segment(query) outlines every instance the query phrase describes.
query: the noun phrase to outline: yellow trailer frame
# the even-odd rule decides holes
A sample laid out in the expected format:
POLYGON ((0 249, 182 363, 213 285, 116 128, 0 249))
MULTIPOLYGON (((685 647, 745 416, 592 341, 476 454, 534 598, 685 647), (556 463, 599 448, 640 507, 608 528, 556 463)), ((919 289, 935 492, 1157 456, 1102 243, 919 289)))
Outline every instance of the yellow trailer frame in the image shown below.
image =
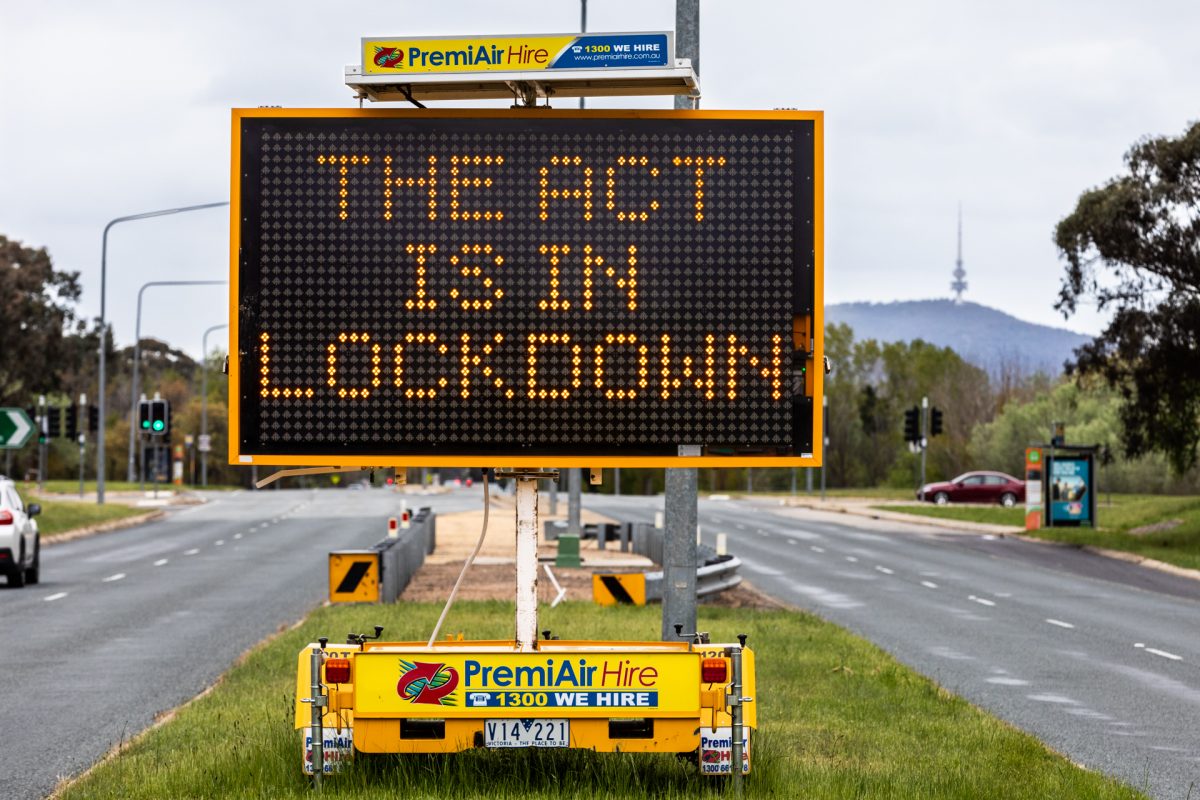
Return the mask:
MULTIPOLYGON (((541 641, 535 651, 520 651, 511 640, 446 642, 428 646, 421 642, 369 643, 362 645, 326 645, 324 658, 350 661, 350 682, 329 683, 322 674, 328 698, 322 725, 353 742, 353 750, 366 753, 452 753, 483 747, 486 722, 499 719, 567 719, 570 726, 569 747, 604 752, 660 752, 695 755, 703 772, 702 738, 732 727, 727 695, 732 674, 729 651, 733 645, 680 642, 541 641), (451 689, 436 702, 415 702, 410 681, 405 684, 403 664, 450 670, 452 677, 440 686, 451 689), (555 695, 594 695, 604 692, 635 695, 622 705, 565 706, 554 704, 555 695), (701 667, 706 659, 724 661, 726 681, 704 682, 701 667), (494 705, 496 693, 534 699, 527 704, 494 705), (488 695, 488 706, 469 705, 471 694, 488 695), (537 662, 557 664, 560 674, 547 676, 537 662), (590 660, 592 672, 590 682, 581 676, 579 663, 590 660), (575 680, 559 681, 565 662, 575 680), (505 686, 521 680, 522 669, 528 680, 525 686, 505 686), (653 704, 639 694, 655 693, 653 704)), ((312 709, 304 702, 310 693, 312 644, 298 653, 295 726, 304 737, 311 721, 312 709)), ((751 699, 756 691, 753 650, 742 648, 742 691, 751 699)), ((744 705, 745 740, 758 725, 754 702, 744 705)), ((748 747, 743 771, 749 771, 748 747)))

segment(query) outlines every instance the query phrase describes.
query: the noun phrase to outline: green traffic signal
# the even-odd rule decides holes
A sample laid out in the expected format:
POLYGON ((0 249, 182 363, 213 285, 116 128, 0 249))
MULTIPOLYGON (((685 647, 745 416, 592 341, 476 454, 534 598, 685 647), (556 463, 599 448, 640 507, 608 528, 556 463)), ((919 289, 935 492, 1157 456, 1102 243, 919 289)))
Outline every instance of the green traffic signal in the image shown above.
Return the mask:
POLYGON ((153 423, 153 430, 156 432, 160 432, 165 428, 163 420, 155 420, 153 423))
POLYGON ((143 419, 142 424, 143 429, 149 429, 150 427, 150 421, 148 420, 144 420, 143 419))

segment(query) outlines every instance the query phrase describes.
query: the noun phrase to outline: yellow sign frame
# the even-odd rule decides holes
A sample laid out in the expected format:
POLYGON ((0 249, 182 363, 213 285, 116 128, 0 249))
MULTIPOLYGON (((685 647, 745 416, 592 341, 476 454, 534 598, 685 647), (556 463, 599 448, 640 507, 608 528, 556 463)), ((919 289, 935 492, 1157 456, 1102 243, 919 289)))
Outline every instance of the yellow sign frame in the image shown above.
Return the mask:
POLYGON ((228 459, 234 465, 324 466, 346 468, 421 467, 677 468, 704 467, 820 467, 823 461, 824 331, 824 146, 823 111, 564 110, 554 109, 438 109, 438 117, 468 119, 588 119, 605 120, 620 119, 773 120, 811 121, 814 127, 813 198, 814 291, 811 330, 805 332, 814 344, 807 374, 813 411, 812 456, 703 455, 691 456, 637 455, 515 455, 499 454, 297 455, 249 454, 240 453, 239 265, 241 212, 241 120, 251 118, 427 119, 431 112, 418 109, 303 109, 259 108, 231 110, 230 258, 228 459))

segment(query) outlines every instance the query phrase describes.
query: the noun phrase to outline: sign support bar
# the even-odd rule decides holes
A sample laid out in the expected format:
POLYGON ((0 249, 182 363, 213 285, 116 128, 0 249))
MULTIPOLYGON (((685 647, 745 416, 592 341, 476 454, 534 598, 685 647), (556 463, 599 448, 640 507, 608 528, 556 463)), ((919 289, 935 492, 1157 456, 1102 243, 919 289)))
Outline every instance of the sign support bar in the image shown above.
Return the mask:
POLYGON ((515 616, 517 649, 521 652, 536 651, 538 631, 537 619, 538 545, 538 480, 545 478, 557 478, 557 473, 537 470, 507 472, 496 470, 496 478, 512 477, 516 479, 516 548, 515 552, 516 570, 516 612, 515 616))

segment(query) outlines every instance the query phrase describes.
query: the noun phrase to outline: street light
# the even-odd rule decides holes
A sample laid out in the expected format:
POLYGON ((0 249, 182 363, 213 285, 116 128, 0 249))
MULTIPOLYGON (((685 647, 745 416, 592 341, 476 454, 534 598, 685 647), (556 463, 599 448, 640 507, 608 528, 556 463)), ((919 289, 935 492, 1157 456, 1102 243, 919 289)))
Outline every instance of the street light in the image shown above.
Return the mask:
POLYGON ((106 354, 107 336, 106 313, 106 275, 107 241, 109 230, 115 225, 119 223, 206 209, 227 206, 227 201, 160 210, 119 217, 108 222, 103 231, 102 242, 100 324, 99 371, 98 379, 99 387, 98 408, 99 426, 97 448, 97 504, 103 504, 105 495, 105 439, 104 432, 106 405, 106 354))
MULTIPOLYGON (((201 409, 201 442, 207 435, 207 339, 209 334, 217 330, 227 328, 228 324, 219 324, 209 328, 204 332, 202 348, 202 363, 201 368, 202 372, 201 409)), ((207 449, 200 449, 201 461, 201 485, 207 488, 207 449)))
POLYGON ((143 284, 138 293, 135 332, 135 341, 131 387, 130 424, 127 481, 132 482, 136 479, 135 460, 135 432, 140 384, 139 378, 140 356, 140 325, 143 295, 147 288, 159 286, 225 285, 227 281, 203 280, 187 280, 185 281, 154 281, 143 284))

